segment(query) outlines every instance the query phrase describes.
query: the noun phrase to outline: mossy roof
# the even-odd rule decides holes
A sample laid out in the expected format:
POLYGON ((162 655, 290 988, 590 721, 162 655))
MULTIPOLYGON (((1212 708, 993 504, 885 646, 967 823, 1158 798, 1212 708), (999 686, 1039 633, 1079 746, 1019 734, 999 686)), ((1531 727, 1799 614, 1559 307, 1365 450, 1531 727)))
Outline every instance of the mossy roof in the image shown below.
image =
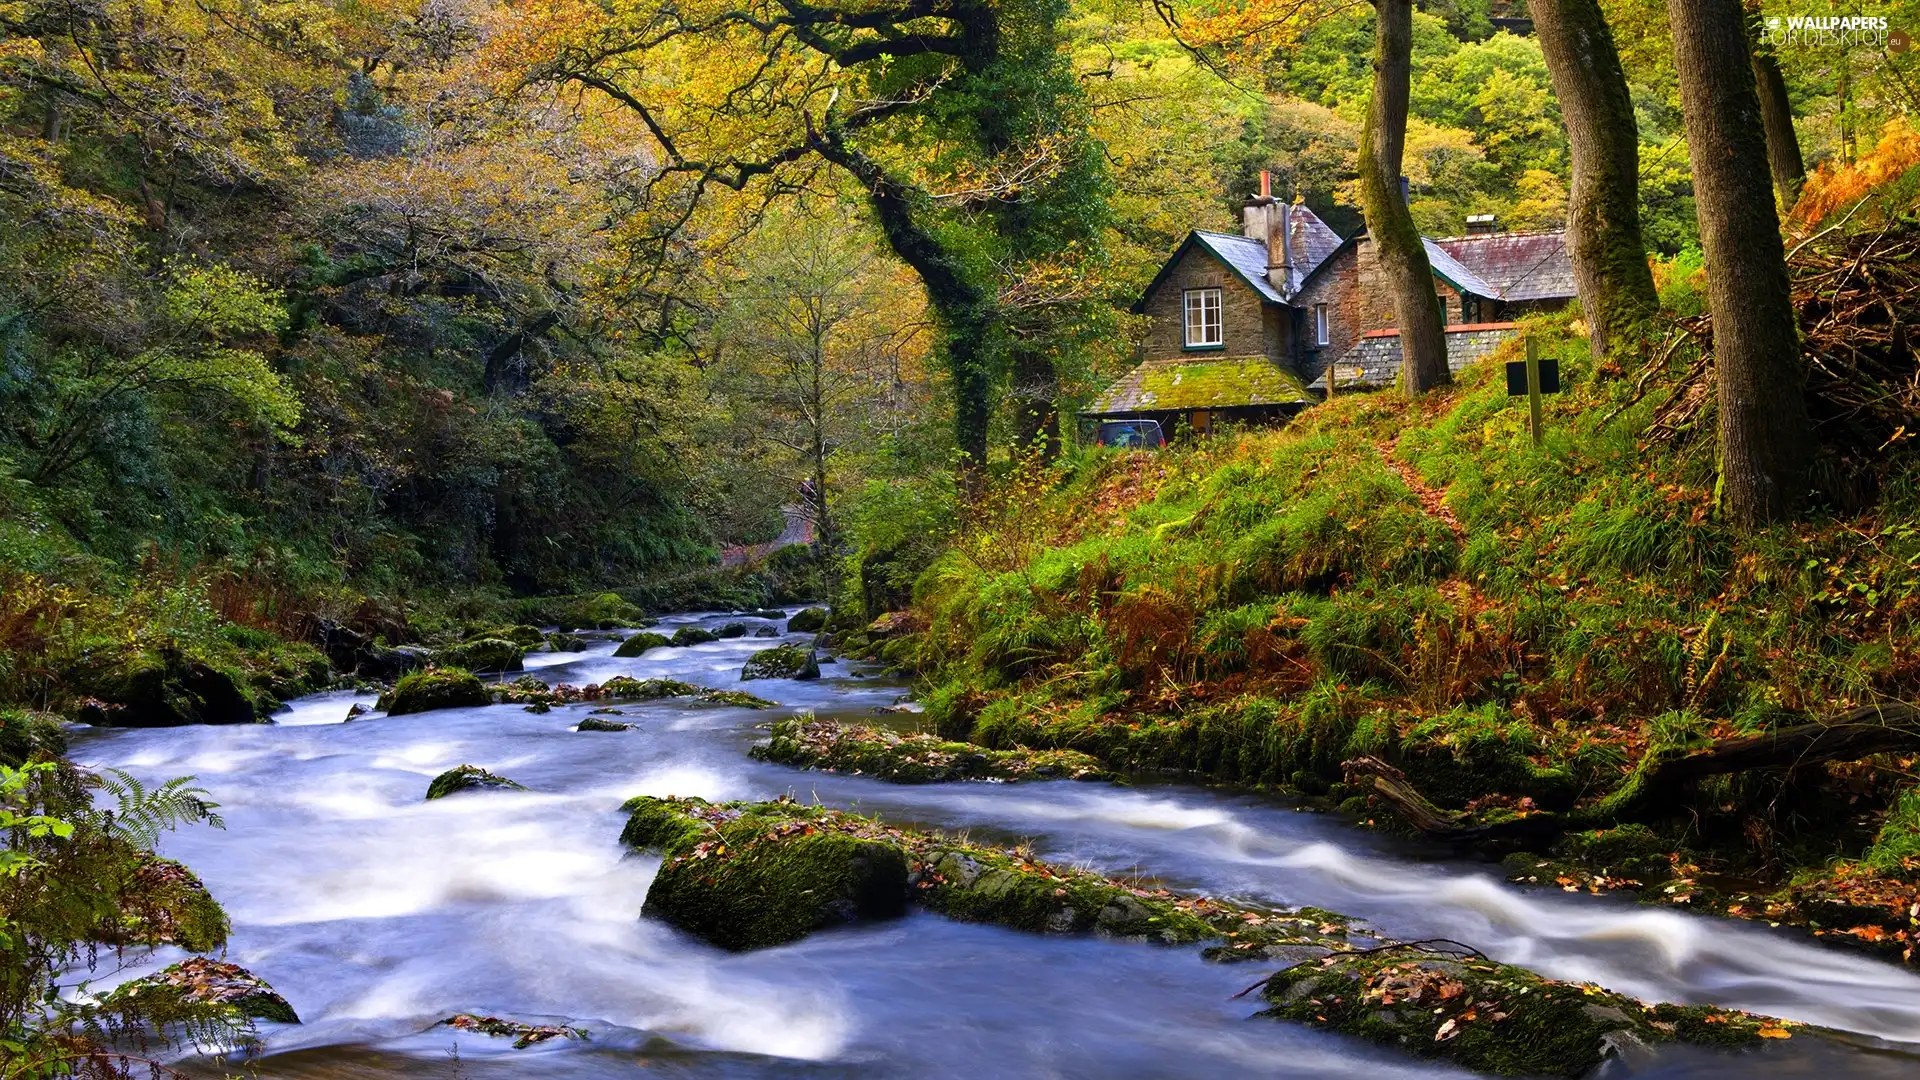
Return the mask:
POLYGON ((1203 359, 1147 360, 1111 386, 1085 410, 1092 415, 1310 403, 1314 399, 1295 376, 1264 356, 1207 358, 1203 359))

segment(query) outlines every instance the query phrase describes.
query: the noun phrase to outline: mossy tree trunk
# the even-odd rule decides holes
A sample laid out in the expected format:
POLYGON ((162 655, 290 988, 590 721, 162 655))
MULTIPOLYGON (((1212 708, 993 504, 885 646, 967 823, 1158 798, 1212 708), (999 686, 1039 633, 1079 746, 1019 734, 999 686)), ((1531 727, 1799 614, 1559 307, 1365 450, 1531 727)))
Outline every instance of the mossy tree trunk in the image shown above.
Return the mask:
POLYGON ((1630 94, 1611 31, 1597 0, 1535 0, 1528 6, 1570 137, 1572 184, 1568 213, 1568 242, 1579 296, 1589 327, 1591 349, 1596 359, 1635 348, 1659 306, 1642 238, 1638 200, 1638 135, 1630 94))
POLYGON ((1708 301, 1713 324, 1724 506, 1736 526, 1752 527, 1787 517, 1802 499, 1813 440, 1806 405, 1797 327, 1768 163, 1767 146, 1740 0, 1667 0, 1708 278, 1708 301))
POLYGON ((1376 0, 1376 33, 1373 94, 1359 146, 1362 207, 1377 258, 1393 292, 1403 360, 1402 380, 1405 391, 1411 396, 1450 382, 1442 315, 1431 268, 1400 184, 1409 107, 1412 28, 1412 0, 1376 0))
POLYGON ((1751 63, 1765 131, 1769 163, 1782 208, 1790 210, 1796 203, 1805 177, 1805 168, 1793 121, 1791 105, 1783 74, 1770 48, 1763 43, 1756 42, 1751 63))

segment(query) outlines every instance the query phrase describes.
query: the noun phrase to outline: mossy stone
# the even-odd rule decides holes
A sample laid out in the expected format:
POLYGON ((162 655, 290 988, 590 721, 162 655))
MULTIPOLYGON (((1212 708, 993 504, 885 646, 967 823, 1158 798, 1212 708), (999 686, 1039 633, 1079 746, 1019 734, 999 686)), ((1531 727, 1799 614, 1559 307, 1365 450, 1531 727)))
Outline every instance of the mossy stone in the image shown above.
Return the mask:
POLYGON ((468 643, 484 640, 506 640, 525 649, 532 649, 544 645, 547 640, 547 635, 536 627, 529 625, 516 625, 493 627, 470 633, 464 638, 468 643))
POLYGON ((497 638, 481 638, 439 650, 435 655, 436 663, 443 666, 462 668, 469 671, 486 672, 519 671, 524 669, 522 646, 508 640, 497 638))
POLYGON ((201 957, 194 957, 117 987, 106 997, 110 1004, 138 1003, 150 1010, 162 999, 177 1002, 222 1007, 249 1019, 283 1023, 300 1023, 291 1005, 264 980, 250 971, 233 964, 201 957))
POLYGON ((196 875, 180 863, 127 847, 127 872, 121 886, 116 919, 98 930, 97 938, 110 944, 173 945, 190 952, 210 952, 225 946, 230 929, 229 917, 196 875))
POLYGON ((58 759, 65 754, 68 744, 55 716, 50 714, 11 709, 0 709, 0 765, 16 768, 30 761, 58 759))
POLYGON ((678 628, 670 640, 670 644, 677 647, 681 647, 712 642, 718 640, 717 635, 702 628, 687 626, 678 628))
POLYGON ((252 723, 260 719, 258 704, 241 678, 228 671, 170 649, 127 655, 74 681, 96 700, 85 701, 78 711, 78 720, 98 726, 147 727, 252 723))
POLYGON ((747 636, 748 630, 746 624, 739 622, 730 622, 720 627, 716 632, 716 638, 724 640, 741 638, 747 636))
POLYGON ((601 719, 591 716, 580 721, 575 730, 581 732, 615 732, 631 730, 634 726, 629 723, 601 719))
POLYGON ((812 680, 820 677, 818 660, 810 645, 790 644, 754 653, 742 668, 741 680, 778 679, 812 680))
POLYGON ((756 638, 776 638, 780 636, 780 632, 772 626, 762 626, 753 631, 752 636, 756 638))
POLYGON ((566 633, 555 633, 547 636, 546 641, 548 647, 554 652, 571 653, 585 651, 588 645, 586 639, 577 635, 566 633))
POLYGON ((523 785, 474 765, 463 764, 438 775, 430 783, 425 798, 430 801, 465 791, 488 789, 507 790, 526 790, 523 785))
POLYGON ((406 676, 395 686, 387 706, 388 716, 396 716, 447 708, 483 706, 492 703, 491 693, 480 679, 468 671, 450 668, 434 668, 406 676))
POLYGON ((623 658, 639 657, 650 649, 670 645, 669 639, 660 634, 642 631, 625 638, 616 649, 613 656, 623 658))
POLYGON ((787 627, 788 632, 796 633, 821 631, 825 626, 829 616, 828 609, 816 606, 806 608, 796 613, 788 620, 787 627))

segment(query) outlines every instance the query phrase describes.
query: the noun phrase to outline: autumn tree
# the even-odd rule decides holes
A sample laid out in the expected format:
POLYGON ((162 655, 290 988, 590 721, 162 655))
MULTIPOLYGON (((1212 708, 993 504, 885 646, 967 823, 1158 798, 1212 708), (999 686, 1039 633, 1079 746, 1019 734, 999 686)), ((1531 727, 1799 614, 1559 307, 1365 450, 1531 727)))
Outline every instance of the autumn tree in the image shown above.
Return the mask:
POLYGON ((835 551, 838 532, 833 512, 834 466, 840 450, 864 440, 876 440, 898 426, 917 399, 913 392, 925 327, 915 315, 911 286, 869 248, 858 227, 827 212, 817 218, 798 216, 774 221, 755 242, 766 254, 750 263, 751 273, 733 283, 717 335, 717 355, 709 376, 730 402, 734 427, 777 451, 771 468, 790 480, 789 491, 800 491, 822 551, 835 551))
MULTIPOLYGON (((526 49, 536 53, 540 79, 612 98, 643 120, 661 161, 646 194, 655 203, 692 209, 718 192, 734 191, 767 201, 848 180, 859 189, 891 253, 916 271, 932 305, 953 393, 956 442, 971 471, 983 466, 998 385, 1011 361, 1027 383, 1049 384, 1057 350, 1043 343, 1049 320, 1010 319, 1005 287, 1033 261, 1073 264, 1096 261, 1106 192, 1104 159, 1087 135, 1084 97, 1063 48, 1062 0, 983 4, 960 0, 914 0, 876 5, 760 0, 741 7, 718 3, 568 8, 533 29, 526 49)), ((671 226, 657 233, 662 245, 680 242, 671 226)), ((1024 410, 1044 417, 1049 405, 1024 410)))
POLYGON ((1359 150, 1361 201, 1374 250, 1393 292, 1403 360, 1402 383, 1411 396, 1450 382, 1442 315, 1423 241, 1404 197, 1401 182, 1409 107, 1412 30, 1412 0, 1376 0, 1376 27, 1373 94, 1361 134, 1359 150))
POLYGON ((1767 159, 1766 137, 1754 85, 1744 14, 1739 0, 1668 0, 1676 65, 1689 140, 1703 250, 1707 261, 1709 307, 1713 320, 1722 480, 1726 511, 1737 525, 1752 527, 1786 516, 1802 498, 1812 438, 1806 405, 1797 326, 1767 159))
POLYGON ((1533 0, 1529 10, 1550 70, 1566 124, 1572 160, 1572 184, 1567 212, 1568 243, 1594 356, 1603 358, 1611 351, 1630 349, 1638 340, 1645 323, 1659 308, 1642 238, 1639 211, 1639 142, 1631 97, 1608 24, 1596 0, 1533 0))

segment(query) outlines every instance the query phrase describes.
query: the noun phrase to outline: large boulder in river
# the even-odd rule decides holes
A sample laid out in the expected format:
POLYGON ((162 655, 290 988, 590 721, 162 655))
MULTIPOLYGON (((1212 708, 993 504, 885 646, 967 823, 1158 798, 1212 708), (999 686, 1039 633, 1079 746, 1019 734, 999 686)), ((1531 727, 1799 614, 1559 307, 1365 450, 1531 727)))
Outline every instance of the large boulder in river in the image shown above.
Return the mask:
POLYGON ((788 632, 796 633, 805 632, 817 632, 825 627, 829 614, 828 609, 816 606, 807 608, 795 614, 788 620, 787 627, 788 632))
POLYGON ((662 849, 664 861, 648 892, 642 914, 661 919, 719 946, 738 951, 783 944, 827 926, 898 916, 905 911, 908 889, 908 861, 901 846, 844 830, 808 828, 805 816, 783 813, 790 803, 754 804, 743 811, 700 820, 685 811, 693 804, 641 797, 627 804, 631 816, 622 837, 630 846, 662 849))
POLYGON ((100 883, 114 896, 111 912, 90 935, 93 940, 116 946, 151 946, 172 945, 191 952, 209 952, 225 946, 230 928, 228 916, 197 876, 181 864, 117 840, 108 840, 92 850, 98 865, 108 870, 100 883))
POLYGON ((642 631, 625 638, 613 653, 615 657, 626 658, 639 657, 651 648, 667 646, 670 640, 661 634, 642 631))
POLYGON ((434 668, 403 677, 393 691, 387 707, 388 716, 395 716, 447 708, 483 706, 492 703, 492 696, 485 683, 469 672, 455 668, 434 668))
POLYGON ((717 638, 722 640, 742 638, 748 634, 748 628, 744 622, 730 622, 722 626, 715 632, 717 638))
POLYGON ((438 775, 431 781, 425 797, 429 801, 466 791, 494 789, 499 790, 525 790, 523 785, 474 765, 463 764, 438 775))
POLYGON ((818 679, 820 675, 817 657, 810 645, 791 644, 755 652, 742 668, 741 680, 770 679, 788 679, 805 680, 818 679))
POLYGON ((510 641, 524 650, 538 648, 546 643, 546 634, 535 626, 520 624, 486 628, 466 634, 464 640, 470 642, 492 639, 510 641))
POLYGON ((711 642, 718 640, 717 635, 710 631, 698 627, 684 626, 676 630, 669 644, 680 647, 711 642))
POLYGON ((416 646, 399 646, 395 647, 369 646, 359 656, 356 667, 351 670, 364 677, 384 681, 396 680, 407 674, 431 666, 433 655, 430 650, 416 646))
POLYGON ((1264 1014, 1367 1038, 1424 1057, 1439 1058, 1471 1070, 1505 1075, 1586 1076, 1608 1057, 1626 1047, 1673 1041, 1732 1047, 1792 1035, 1785 1022, 1707 1006, 1650 1005, 1597 987, 1550 980, 1523 969, 1499 963, 1450 942, 1413 942, 1376 949, 1334 954, 1286 967, 1264 983, 1263 995, 1271 1006, 1264 1014))
POLYGON ((171 648, 121 655, 73 679, 90 695, 77 710, 78 720, 98 726, 143 727, 252 723, 260 719, 257 704, 240 677, 171 648))
POLYGON ((177 1013, 181 1005, 217 1006, 246 1019, 286 1023, 300 1023, 291 1005, 264 980, 238 965, 195 956, 150 975, 121 985, 108 995, 107 1002, 117 1005, 138 1005, 151 1015, 177 1013))
POLYGON ((503 672, 524 670, 523 655, 524 649, 514 642, 499 638, 479 638, 439 650, 435 655, 436 664, 478 672, 503 672))
POLYGON ((769 743, 750 749, 752 757, 794 766, 867 775, 894 783, 913 784, 970 780, 1113 779, 1095 758, 1075 750, 989 749, 965 743, 954 743, 928 733, 899 733, 871 727, 818 720, 807 714, 774 723, 769 743))

